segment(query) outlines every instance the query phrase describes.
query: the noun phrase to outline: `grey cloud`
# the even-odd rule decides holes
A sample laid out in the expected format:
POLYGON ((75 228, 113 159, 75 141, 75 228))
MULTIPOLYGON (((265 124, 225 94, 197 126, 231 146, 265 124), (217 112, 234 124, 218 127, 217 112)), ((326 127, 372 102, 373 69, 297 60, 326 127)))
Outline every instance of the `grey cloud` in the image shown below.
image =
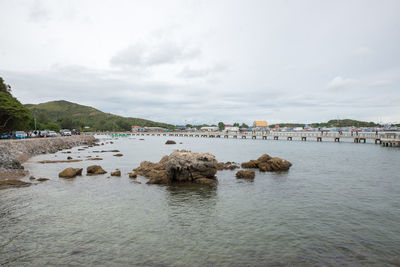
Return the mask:
POLYGON ((349 89, 356 85, 358 81, 356 79, 348 78, 342 78, 341 76, 337 76, 327 84, 327 88, 332 90, 336 90, 349 89))
POLYGON ((178 74, 179 77, 188 78, 201 78, 212 75, 218 75, 218 74, 227 70, 227 66, 226 66, 222 64, 215 64, 217 65, 211 67, 205 68, 193 68, 189 66, 185 66, 182 71, 178 74))
POLYGON ((160 65, 167 64, 171 64, 186 60, 191 59, 198 57, 202 52, 198 49, 188 48, 180 46, 173 42, 162 42, 154 45, 146 45, 142 43, 137 43, 119 51, 110 59, 110 63, 115 66, 124 67, 147 67, 160 65))
POLYGON ((45 7, 44 2, 43 4, 41 0, 37 0, 33 2, 29 11, 29 19, 35 22, 42 22, 46 21, 50 19, 50 11, 45 7))

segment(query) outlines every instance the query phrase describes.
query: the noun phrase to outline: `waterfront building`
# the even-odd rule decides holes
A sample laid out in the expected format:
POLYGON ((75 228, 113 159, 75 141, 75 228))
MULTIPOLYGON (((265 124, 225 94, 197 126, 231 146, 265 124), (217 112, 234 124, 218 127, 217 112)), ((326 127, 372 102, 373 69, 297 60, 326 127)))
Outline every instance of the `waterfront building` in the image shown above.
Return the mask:
POLYGON ((201 127, 200 129, 201 131, 210 132, 215 132, 219 130, 219 128, 214 126, 210 126, 212 127, 201 127))
POLYGON ((267 131, 269 130, 268 125, 266 121, 254 121, 253 124, 252 130, 255 131, 263 131, 261 132, 267 131))

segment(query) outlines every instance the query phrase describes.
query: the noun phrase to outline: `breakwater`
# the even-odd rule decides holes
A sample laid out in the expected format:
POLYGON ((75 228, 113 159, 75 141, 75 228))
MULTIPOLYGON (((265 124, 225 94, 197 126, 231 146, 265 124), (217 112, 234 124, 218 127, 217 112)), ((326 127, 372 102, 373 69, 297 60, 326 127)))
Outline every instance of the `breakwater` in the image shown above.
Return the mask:
POLYGON ((20 165, 32 156, 40 154, 53 153, 63 149, 66 149, 85 144, 89 145, 95 142, 96 139, 92 136, 82 135, 77 136, 60 137, 48 138, 37 138, 17 140, 4 140, 0 141, 0 179, 15 178, 19 178, 27 174, 23 171, 24 167, 20 165))

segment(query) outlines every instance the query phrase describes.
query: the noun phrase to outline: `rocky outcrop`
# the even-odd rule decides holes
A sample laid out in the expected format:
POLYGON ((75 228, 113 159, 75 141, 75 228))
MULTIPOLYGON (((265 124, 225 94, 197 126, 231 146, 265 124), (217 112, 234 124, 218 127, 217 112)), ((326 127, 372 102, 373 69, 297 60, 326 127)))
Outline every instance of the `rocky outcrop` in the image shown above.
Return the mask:
POLYGON ((246 169, 257 168, 261 171, 264 172, 269 171, 267 172, 274 171, 284 171, 289 169, 292 165, 290 162, 280 158, 276 157, 272 157, 266 154, 264 154, 256 160, 250 160, 249 162, 245 162, 241 164, 241 167, 246 169))
POLYGON ((240 167, 235 162, 231 162, 227 161, 229 162, 218 162, 217 165, 217 169, 220 170, 234 170, 240 167))
POLYGON ((119 170, 115 170, 117 171, 111 172, 111 176, 116 176, 120 177, 121 175, 121 171, 119 170))
POLYGON ((165 144, 176 144, 176 142, 172 140, 167 140, 165 144))
POLYGON ((129 178, 136 179, 137 178, 137 174, 133 172, 128 174, 129 176, 129 178))
POLYGON ((107 173, 100 165, 92 165, 87 167, 87 174, 88 176, 95 175, 99 175, 107 173))
POLYGON ((239 170, 236 174, 236 178, 241 179, 254 179, 255 175, 255 171, 253 170, 239 170))
POLYGON ((149 178, 148 184, 167 184, 175 182, 193 182, 203 184, 216 184, 217 182, 215 175, 217 171, 217 161, 213 155, 209 153, 196 153, 184 150, 180 151, 173 151, 169 156, 164 156, 158 163, 154 163, 147 161, 142 162, 138 168, 134 169, 136 173, 145 177, 149 178))
POLYGON ((79 175, 79 176, 82 175, 82 168, 74 168, 70 167, 63 170, 63 171, 59 173, 59 177, 62 178, 73 178, 79 175))

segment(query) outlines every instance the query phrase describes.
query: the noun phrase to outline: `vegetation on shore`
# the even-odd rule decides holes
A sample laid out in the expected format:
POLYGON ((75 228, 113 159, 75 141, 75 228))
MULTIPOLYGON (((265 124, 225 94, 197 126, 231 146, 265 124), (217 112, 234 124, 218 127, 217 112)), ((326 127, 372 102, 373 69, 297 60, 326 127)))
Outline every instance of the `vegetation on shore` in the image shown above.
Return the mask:
POLYGON ((31 116, 30 111, 19 102, 16 98, 12 96, 11 91, 11 86, 5 84, 4 80, 0 76, 0 132, 7 132, 13 130, 21 130, 29 128, 29 124, 31 120, 31 116))

